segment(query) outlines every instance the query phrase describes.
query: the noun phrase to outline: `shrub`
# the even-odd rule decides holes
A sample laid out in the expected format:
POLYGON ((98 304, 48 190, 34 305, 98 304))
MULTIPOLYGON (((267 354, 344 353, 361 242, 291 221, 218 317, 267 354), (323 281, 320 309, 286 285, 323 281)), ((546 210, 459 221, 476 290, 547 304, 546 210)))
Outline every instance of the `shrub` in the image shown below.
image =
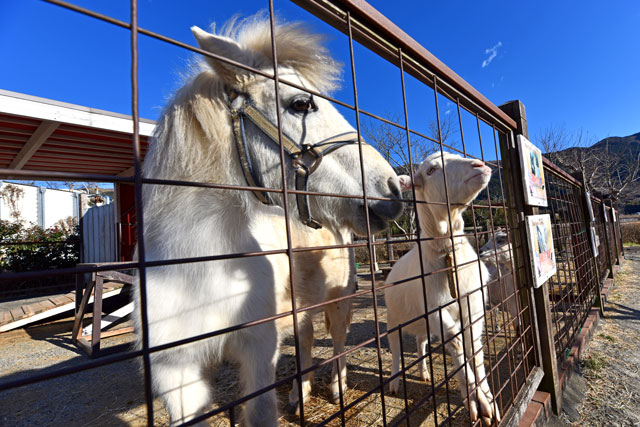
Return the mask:
POLYGON ((622 239, 623 243, 629 243, 640 244, 640 222, 634 222, 630 223, 621 223, 621 227, 622 239))
MULTIPOLYGON (((47 229, 37 226, 26 226, 19 222, 0 221, 0 271, 5 272, 21 272, 46 270, 73 267, 80 259, 80 241, 76 219, 71 218, 60 222, 47 229)), ((14 295, 29 290, 55 287, 73 282, 73 277, 58 276, 27 280, 8 281, 0 286, 0 296, 14 295)))

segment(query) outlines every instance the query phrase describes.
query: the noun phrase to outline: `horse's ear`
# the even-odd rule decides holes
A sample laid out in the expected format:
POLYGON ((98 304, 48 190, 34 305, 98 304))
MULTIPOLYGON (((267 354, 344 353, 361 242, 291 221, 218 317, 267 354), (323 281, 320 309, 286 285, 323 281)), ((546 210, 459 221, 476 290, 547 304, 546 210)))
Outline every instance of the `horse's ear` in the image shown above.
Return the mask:
MULTIPOLYGON (((234 61, 248 66, 252 65, 252 56, 237 43, 233 40, 227 37, 215 35, 207 32, 196 26, 192 26, 191 30, 198 44, 201 49, 227 58, 234 61)), ((215 59, 211 57, 205 56, 205 59, 211 68, 227 83, 231 85, 237 82, 239 76, 246 73, 243 69, 215 59)))

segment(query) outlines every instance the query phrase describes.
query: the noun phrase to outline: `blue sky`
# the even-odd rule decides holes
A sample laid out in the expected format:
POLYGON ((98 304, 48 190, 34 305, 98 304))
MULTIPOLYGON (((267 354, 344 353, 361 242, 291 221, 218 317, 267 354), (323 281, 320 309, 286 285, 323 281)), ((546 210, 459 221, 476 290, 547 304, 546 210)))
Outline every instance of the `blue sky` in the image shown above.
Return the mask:
MULTIPOLYGON (((633 0, 605 2, 587 1, 533 2, 495 1, 473 2, 452 1, 442 2, 370 0, 371 4, 497 105, 512 99, 521 99, 526 105, 531 139, 548 125, 564 125, 570 133, 581 128, 596 140, 608 136, 626 136, 640 131, 640 2, 633 0)), ((130 60, 128 31, 36 0, 0 0, 0 49, 3 59, 0 69, 0 88, 107 110, 130 114, 130 60)), ((194 43, 189 27, 194 24, 205 28, 212 22, 222 23, 235 14, 246 16, 266 8, 267 1, 199 1, 139 0, 139 26, 188 43, 194 43)), ((156 119, 166 100, 179 83, 181 74, 193 53, 141 36, 140 41, 140 105, 142 117, 156 119)), ((402 111, 399 74, 396 68, 356 46, 356 65, 361 108, 389 117, 402 111)), ((345 64, 349 63, 347 38, 287 0, 275 0, 276 9, 282 19, 307 21, 312 29, 329 34, 329 46, 333 55, 345 64)), ((409 78, 409 117, 412 127, 425 132, 433 111, 433 96, 409 78)), ((128 22, 129 8, 127 0, 77 0, 72 2, 128 22)), ((344 87, 335 97, 352 103, 350 73, 347 69, 344 87)), ((452 110, 445 101, 440 106, 442 113, 452 110)))

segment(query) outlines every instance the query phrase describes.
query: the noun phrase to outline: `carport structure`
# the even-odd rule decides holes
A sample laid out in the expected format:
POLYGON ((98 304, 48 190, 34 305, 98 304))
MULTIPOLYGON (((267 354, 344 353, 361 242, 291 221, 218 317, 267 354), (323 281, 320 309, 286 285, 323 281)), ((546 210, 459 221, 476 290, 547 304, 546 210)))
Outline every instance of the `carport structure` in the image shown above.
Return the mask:
MULTIPOLYGON (((116 226, 119 243, 118 261, 131 261, 135 244, 134 188, 124 178, 133 176, 134 154, 132 140, 133 122, 130 116, 18 93, 0 89, 0 175, 4 179, 60 179, 66 181, 90 181, 113 182, 115 187, 116 211, 118 215, 116 226)), ((155 124, 153 120, 140 119, 139 127, 141 156, 145 155, 155 124)))

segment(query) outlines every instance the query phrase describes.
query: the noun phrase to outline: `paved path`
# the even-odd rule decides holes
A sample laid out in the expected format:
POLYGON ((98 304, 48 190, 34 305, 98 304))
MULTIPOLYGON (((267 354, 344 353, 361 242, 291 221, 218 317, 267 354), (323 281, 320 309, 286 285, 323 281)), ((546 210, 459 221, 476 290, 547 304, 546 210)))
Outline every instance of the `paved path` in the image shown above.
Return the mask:
POLYGON ((605 315, 584 352, 582 361, 574 373, 564 394, 563 410, 559 417, 555 417, 549 422, 549 426, 631 426, 640 425, 640 245, 630 248, 625 248, 625 262, 615 278, 615 283, 605 304, 605 315))

